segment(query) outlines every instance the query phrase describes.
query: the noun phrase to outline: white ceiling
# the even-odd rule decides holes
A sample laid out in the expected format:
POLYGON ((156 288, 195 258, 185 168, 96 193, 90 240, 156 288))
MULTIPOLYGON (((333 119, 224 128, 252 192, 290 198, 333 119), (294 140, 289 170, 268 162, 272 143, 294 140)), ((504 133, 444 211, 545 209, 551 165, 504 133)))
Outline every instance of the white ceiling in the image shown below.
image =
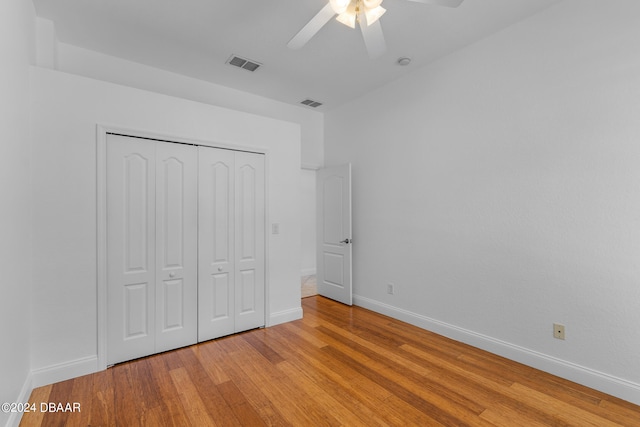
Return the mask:
POLYGON ((325 103, 317 110, 326 111, 387 83, 418 67, 422 66, 536 13, 562 0, 467 0, 454 9, 401 0, 385 0, 383 5, 387 10, 381 21, 387 44, 387 52, 379 59, 369 60, 360 32, 332 20, 301 50, 291 50, 286 47, 288 41, 326 4, 327 0, 33 0, 38 16, 54 21, 59 41, 292 104, 309 98, 325 103), (232 53, 264 64, 253 73, 226 64, 232 53), (401 56, 412 57, 412 63, 406 67, 397 66, 396 61, 401 56))

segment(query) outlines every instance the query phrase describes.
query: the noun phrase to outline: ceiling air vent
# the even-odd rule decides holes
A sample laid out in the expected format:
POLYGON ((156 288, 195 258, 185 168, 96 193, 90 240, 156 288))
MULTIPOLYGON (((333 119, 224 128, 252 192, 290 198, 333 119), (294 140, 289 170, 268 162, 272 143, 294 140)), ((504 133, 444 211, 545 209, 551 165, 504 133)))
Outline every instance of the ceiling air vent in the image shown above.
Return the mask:
POLYGON ((261 66, 261 64, 255 61, 240 57, 235 55, 231 55, 227 61, 228 64, 247 70, 253 72, 261 66))
POLYGON ((300 102, 300 103, 307 106, 311 107, 316 108, 322 105, 322 103, 320 102, 309 99, 306 99, 300 102))

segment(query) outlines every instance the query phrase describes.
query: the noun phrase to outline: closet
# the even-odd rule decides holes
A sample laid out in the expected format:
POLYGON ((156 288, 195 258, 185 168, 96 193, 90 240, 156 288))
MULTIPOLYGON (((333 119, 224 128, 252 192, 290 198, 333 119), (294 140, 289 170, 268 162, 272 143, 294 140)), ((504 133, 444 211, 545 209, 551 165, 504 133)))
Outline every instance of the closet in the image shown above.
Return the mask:
POLYGON ((264 326, 265 270, 265 184, 264 155, 255 153, 167 142, 110 134, 107 138, 107 364, 112 364, 254 328, 264 326))

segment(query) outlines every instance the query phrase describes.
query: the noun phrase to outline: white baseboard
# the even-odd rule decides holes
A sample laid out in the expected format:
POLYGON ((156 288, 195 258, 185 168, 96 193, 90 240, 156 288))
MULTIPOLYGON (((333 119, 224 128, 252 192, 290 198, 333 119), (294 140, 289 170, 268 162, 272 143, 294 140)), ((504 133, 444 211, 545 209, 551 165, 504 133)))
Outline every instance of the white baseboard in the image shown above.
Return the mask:
POLYGON ((311 276, 316 274, 316 268, 310 268, 308 269, 302 269, 301 272, 301 277, 311 276))
POLYGON ((284 323, 300 319, 303 317, 303 312, 301 306, 296 308, 282 311, 271 314, 269 318, 269 324, 266 326, 273 326, 284 323))
POLYGON ((32 370, 32 382, 34 388, 74 378, 99 371, 97 356, 94 355, 46 367, 32 370))
MULTIPOLYGON (((34 387, 31 373, 29 373, 23 385, 19 395, 15 402, 29 402, 29 399, 34 387)), ((7 427, 18 427, 20 423, 22 416, 22 412, 12 412, 9 416, 5 425, 7 427)))
POLYGON ((354 304, 405 322, 501 356, 603 392, 630 402, 640 405, 640 384, 626 380, 541 353, 462 328, 361 296, 353 295, 354 304))

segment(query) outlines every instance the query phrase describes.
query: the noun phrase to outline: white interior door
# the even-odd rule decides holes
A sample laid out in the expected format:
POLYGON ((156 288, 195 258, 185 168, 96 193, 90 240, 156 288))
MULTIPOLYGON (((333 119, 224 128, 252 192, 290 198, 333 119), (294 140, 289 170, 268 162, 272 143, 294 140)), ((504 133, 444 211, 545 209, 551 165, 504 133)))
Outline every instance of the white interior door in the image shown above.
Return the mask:
POLYGON ((153 353, 155 349, 155 166, 155 147, 153 142, 145 140, 131 141, 125 137, 109 135, 107 141, 107 284, 108 339, 107 354, 108 365, 153 353))
POLYGON ((233 151, 198 146, 199 154, 199 248, 198 261, 199 265, 198 340, 203 341, 234 333, 234 295, 233 286, 235 279, 234 255, 235 251, 234 229, 235 225, 234 207, 235 203, 235 167, 233 151))
POLYGON ((198 340, 203 341, 265 325, 265 206, 264 155, 205 147, 199 147, 199 265, 198 340))
POLYGON ((197 342, 197 240, 198 236, 197 219, 197 148, 187 145, 157 142, 156 147, 156 306, 156 353, 192 344, 197 342))
POLYGON ((317 170, 317 284, 318 294, 352 306, 352 234, 351 211, 351 164, 317 170))
POLYGON ((245 331, 265 325, 265 209, 264 156, 259 154, 243 152, 235 152, 236 173, 235 186, 236 191, 235 206, 236 216, 235 233, 235 332, 245 331))
POLYGON ((196 151, 194 147, 156 142, 138 138, 108 135, 107 142, 107 344, 107 363, 112 364, 197 342, 197 324, 195 311, 197 295, 196 253, 197 249, 196 219, 197 211, 196 151))

